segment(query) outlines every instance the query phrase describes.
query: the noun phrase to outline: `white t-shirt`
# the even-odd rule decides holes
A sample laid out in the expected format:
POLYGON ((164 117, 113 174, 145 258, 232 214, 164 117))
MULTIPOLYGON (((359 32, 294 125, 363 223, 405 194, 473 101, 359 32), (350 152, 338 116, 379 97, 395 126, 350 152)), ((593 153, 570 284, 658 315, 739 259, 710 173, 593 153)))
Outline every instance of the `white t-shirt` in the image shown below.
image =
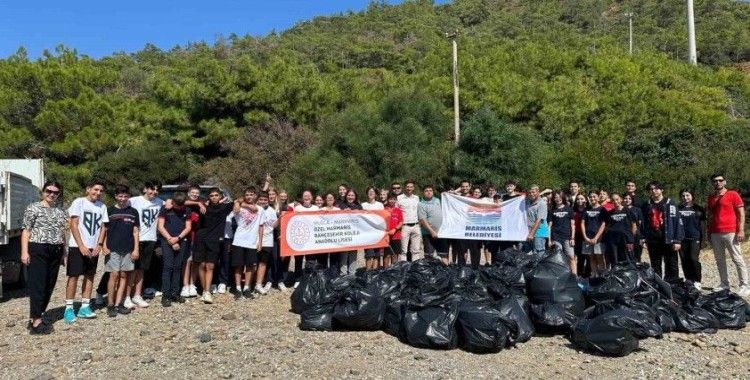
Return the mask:
POLYGON ((139 231, 140 241, 157 241, 157 236, 158 214, 165 202, 161 198, 157 197, 149 201, 143 196, 130 198, 130 205, 138 212, 140 219, 140 227, 139 231))
MULTIPOLYGON (((103 223, 109 223, 107 208, 101 201, 91 202, 85 196, 74 200, 68 210, 69 217, 78 217, 78 226, 82 241, 87 247, 92 249, 96 247, 103 223)), ((71 232, 68 244, 70 247, 79 247, 71 232)))
POLYGON ((383 204, 382 203, 378 201, 374 201, 373 203, 367 202, 360 203, 363 209, 364 210, 383 210, 384 208, 383 204))
POLYGON ((257 249, 259 226, 265 222, 265 212, 261 209, 255 212, 251 212, 243 207, 240 212, 234 216, 237 224, 232 245, 244 248, 257 249))
POLYGON ((224 235, 224 239, 226 240, 230 240, 232 239, 234 235, 234 231, 232 227, 233 221, 235 216, 235 212, 230 212, 225 221, 224 235))
POLYGON ((410 224, 418 222, 418 213, 419 197, 413 193, 411 196, 407 196, 404 194, 400 194, 397 198, 397 204, 403 213, 404 221, 402 222, 410 224))
POLYGON ((299 204, 294 207, 294 212, 306 212, 319 211, 319 210, 318 206, 314 205, 309 206, 311 207, 306 207, 301 204, 299 204))
POLYGON ((274 228, 274 224, 278 218, 275 211, 272 207, 267 207, 264 211, 265 215, 265 219, 263 236, 262 245, 264 247, 274 247, 274 238, 273 234, 274 228))

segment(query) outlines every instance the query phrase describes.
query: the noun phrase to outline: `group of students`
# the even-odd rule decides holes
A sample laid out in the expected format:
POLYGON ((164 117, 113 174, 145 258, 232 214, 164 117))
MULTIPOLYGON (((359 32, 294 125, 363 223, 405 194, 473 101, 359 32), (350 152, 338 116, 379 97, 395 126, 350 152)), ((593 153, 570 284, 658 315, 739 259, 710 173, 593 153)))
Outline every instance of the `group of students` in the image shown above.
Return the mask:
POLYGON ((22 261, 28 268, 28 292, 30 300, 29 333, 46 335, 52 328, 41 319, 50 301, 61 263, 67 269, 64 321, 72 324, 79 318, 96 318, 91 299, 99 256, 105 256, 105 272, 97 291, 109 317, 127 314, 135 307, 147 308, 145 280, 160 270, 161 303, 164 308, 198 295, 203 303, 213 303, 213 293, 233 292, 236 300, 267 294, 273 286, 284 292, 291 286, 296 287, 304 265, 335 268, 341 274, 353 274, 357 269, 357 251, 318 254, 296 257, 294 271, 289 273, 290 258, 279 255, 279 221, 283 213, 346 210, 387 210, 391 216, 388 225, 389 247, 365 250, 365 270, 389 266, 398 261, 435 255, 444 263, 480 265, 493 263, 498 253, 511 247, 540 254, 556 246, 568 256, 572 272, 584 277, 596 276, 621 261, 640 261, 642 249, 646 246, 653 269, 667 280, 679 278, 679 260, 686 278, 701 288, 700 248, 706 239, 705 220, 709 220, 708 231, 722 282, 715 289, 729 288, 725 252, 729 252, 738 270, 741 297, 750 294, 747 271, 738 243, 744 240, 744 205, 738 193, 727 189, 724 175, 712 176, 715 192, 708 198, 706 210, 696 204, 692 190, 680 190, 680 204, 663 195, 663 184, 655 181, 647 184, 648 199, 638 199, 635 182, 627 180, 624 193, 591 190, 584 194, 582 184, 572 180, 567 192, 544 190, 533 184, 522 194, 514 181, 507 181, 503 195, 492 185, 480 189, 463 180, 457 188, 445 190, 464 196, 497 203, 525 195, 526 220, 530 231, 525 242, 441 239, 438 234, 443 218, 440 199, 431 185, 422 186, 422 197, 416 194, 417 187, 414 181, 394 182, 389 189, 367 188, 362 199, 355 190, 342 183, 335 193, 315 194, 307 189, 293 203, 286 192, 272 188, 268 177, 262 189, 248 187, 241 198, 230 202, 218 188, 211 188, 203 200, 199 186, 175 194, 169 199, 159 199, 161 184, 155 181, 143 184, 140 196, 131 197, 131 189, 121 184, 114 188, 114 204, 108 208, 100 199, 106 187, 95 179, 86 186, 85 196, 75 199, 66 211, 58 205, 63 186, 53 181, 43 184, 41 201, 29 205, 23 218, 22 261), (82 276, 80 308, 75 313, 74 300, 82 276), (160 260, 154 260, 157 243, 161 249, 160 260))

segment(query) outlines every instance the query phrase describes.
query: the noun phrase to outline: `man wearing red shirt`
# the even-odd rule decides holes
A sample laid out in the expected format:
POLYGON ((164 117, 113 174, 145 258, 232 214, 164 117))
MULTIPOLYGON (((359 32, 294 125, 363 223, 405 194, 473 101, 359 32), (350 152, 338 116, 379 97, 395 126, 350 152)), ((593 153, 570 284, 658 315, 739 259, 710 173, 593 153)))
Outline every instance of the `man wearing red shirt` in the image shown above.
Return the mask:
POLYGON ((742 256, 740 244, 745 238, 744 228, 745 220, 744 202, 737 192, 727 189, 725 175, 717 174, 711 178, 715 192, 708 197, 707 210, 709 217, 709 234, 720 278, 720 285, 714 290, 718 291, 729 288, 726 258, 726 251, 730 252, 732 260, 737 268, 740 286, 737 293, 743 297, 750 295, 750 287, 748 283, 748 272, 747 267, 742 256))

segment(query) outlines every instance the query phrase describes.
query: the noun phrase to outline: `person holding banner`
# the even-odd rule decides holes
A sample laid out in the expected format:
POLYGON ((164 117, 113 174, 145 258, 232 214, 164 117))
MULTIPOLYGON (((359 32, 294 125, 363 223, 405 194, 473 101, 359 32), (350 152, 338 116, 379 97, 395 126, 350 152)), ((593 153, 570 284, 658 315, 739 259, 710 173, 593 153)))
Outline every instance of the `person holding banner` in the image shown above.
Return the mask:
POLYGON ((423 187, 423 198, 418 207, 418 218, 422 227, 422 231, 424 247, 424 252, 426 256, 431 256, 434 254, 439 257, 442 262, 447 265, 449 263, 448 256, 447 242, 444 239, 438 238, 438 231, 442 222, 442 208, 440 199, 434 196, 434 190, 432 185, 427 185, 423 187))
MULTIPOLYGON (((510 179, 506 181, 504 186, 506 191, 501 197, 501 201, 504 202, 522 195, 516 191, 517 185, 515 180, 510 179)), ((501 251, 504 250, 520 246, 521 242, 507 241, 499 241, 497 249, 501 251)))
MULTIPOLYGON (((313 193, 309 190, 304 190, 301 197, 301 202, 294 206, 293 212, 311 212, 320 210, 317 206, 313 204, 313 193)), ((308 265, 319 265, 327 267, 328 263, 328 254, 318 254, 314 255, 310 255, 304 259, 308 265)), ((299 286, 299 281, 302 275, 303 263, 303 256, 295 256, 294 286, 295 290, 299 286)))
MULTIPOLYGON (((354 274, 356 270, 357 260, 357 251, 346 251, 338 254, 339 258, 338 262, 339 266, 339 272, 341 275, 354 274)), ((345 196, 345 203, 340 204, 341 210, 361 210, 363 209, 358 200, 358 196, 355 190, 351 189, 348 189, 345 196)))
POLYGON ((388 230, 388 234, 390 238, 389 249, 389 253, 384 253, 383 265, 386 269, 394 263, 398 261, 398 255, 401 251, 401 228, 403 224, 403 214, 400 208, 397 207, 397 196, 394 192, 390 192, 387 198, 387 202, 385 206, 385 210, 389 211, 391 215, 388 230))
POLYGON ((422 237, 418 219, 418 215, 419 197, 414 193, 415 189, 415 184, 412 180, 405 182, 404 189, 404 193, 398 196, 397 201, 398 206, 403 212, 404 221, 401 230, 401 261, 406 260, 411 261, 419 259, 422 254, 422 237))
POLYGON ((546 220, 548 212, 547 202, 541 198, 540 193, 539 185, 530 185, 529 192, 526 202, 526 208, 527 224, 529 228, 529 232, 526 241, 523 245, 523 252, 533 252, 540 256, 544 255, 546 242, 549 237, 549 229, 546 220))
MULTIPOLYGON (((377 188, 370 186, 366 190, 367 201, 361 204, 363 210, 384 210, 384 204, 375 199, 378 195, 377 188)), ((376 270, 379 266, 380 258, 383 254, 383 248, 378 248, 372 249, 365 249, 366 270, 376 270)))

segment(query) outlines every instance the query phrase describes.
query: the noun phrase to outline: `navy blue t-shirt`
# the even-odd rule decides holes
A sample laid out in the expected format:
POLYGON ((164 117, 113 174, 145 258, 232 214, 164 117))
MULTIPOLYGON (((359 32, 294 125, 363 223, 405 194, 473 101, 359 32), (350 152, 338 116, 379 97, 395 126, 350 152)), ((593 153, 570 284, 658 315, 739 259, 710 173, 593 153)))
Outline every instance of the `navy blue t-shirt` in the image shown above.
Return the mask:
POLYGON ((163 218, 165 220, 164 225, 166 230, 171 236, 176 237, 183 231, 186 225, 186 221, 190 220, 192 212, 189 208, 185 207, 179 208, 175 207, 168 209, 163 206, 159 213, 159 218, 163 218))
POLYGON ((109 222, 106 223, 107 229, 106 241, 107 247, 110 251, 122 254, 132 253, 135 247, 134 229, 140 226, 138 211, 129 206, 121 209, 113 206, 108 208, 109 222))
POLYGON ((633 214, 632 209, 626 209, 624 208, 620 210, 614 209, 604 214, 604 220, 607 226, 606 231, 607 238, 614 241, 618 241, 623 238, 625 242, 630 243, 634 241, 632 230, 633 223, 636 223, 635 215, 633 214))
POLYGON ((587 238, 592 239, 596 235, 604 219, 604 215, 605 209, 601 206, 594 208, 588 207, 583 213, 582 218, 585 223, 586 229, 585 233, 587 238))
POLYGON ((705 210, 702 207, 695 205, 689 207, 681 204, 678 208, 678 212, 684 224, 685 238, 687 240, 702 240, 702 233, 701 222, 706 220, 705 210))
POLYGON ((561 242, 567 240, 571 240, 571 221, 574 217, 574 213, 570 207, 564 206, 566 207, 550 209, 548 213, 548 222, 552 224, 551 237, 553 241, 561 242))

